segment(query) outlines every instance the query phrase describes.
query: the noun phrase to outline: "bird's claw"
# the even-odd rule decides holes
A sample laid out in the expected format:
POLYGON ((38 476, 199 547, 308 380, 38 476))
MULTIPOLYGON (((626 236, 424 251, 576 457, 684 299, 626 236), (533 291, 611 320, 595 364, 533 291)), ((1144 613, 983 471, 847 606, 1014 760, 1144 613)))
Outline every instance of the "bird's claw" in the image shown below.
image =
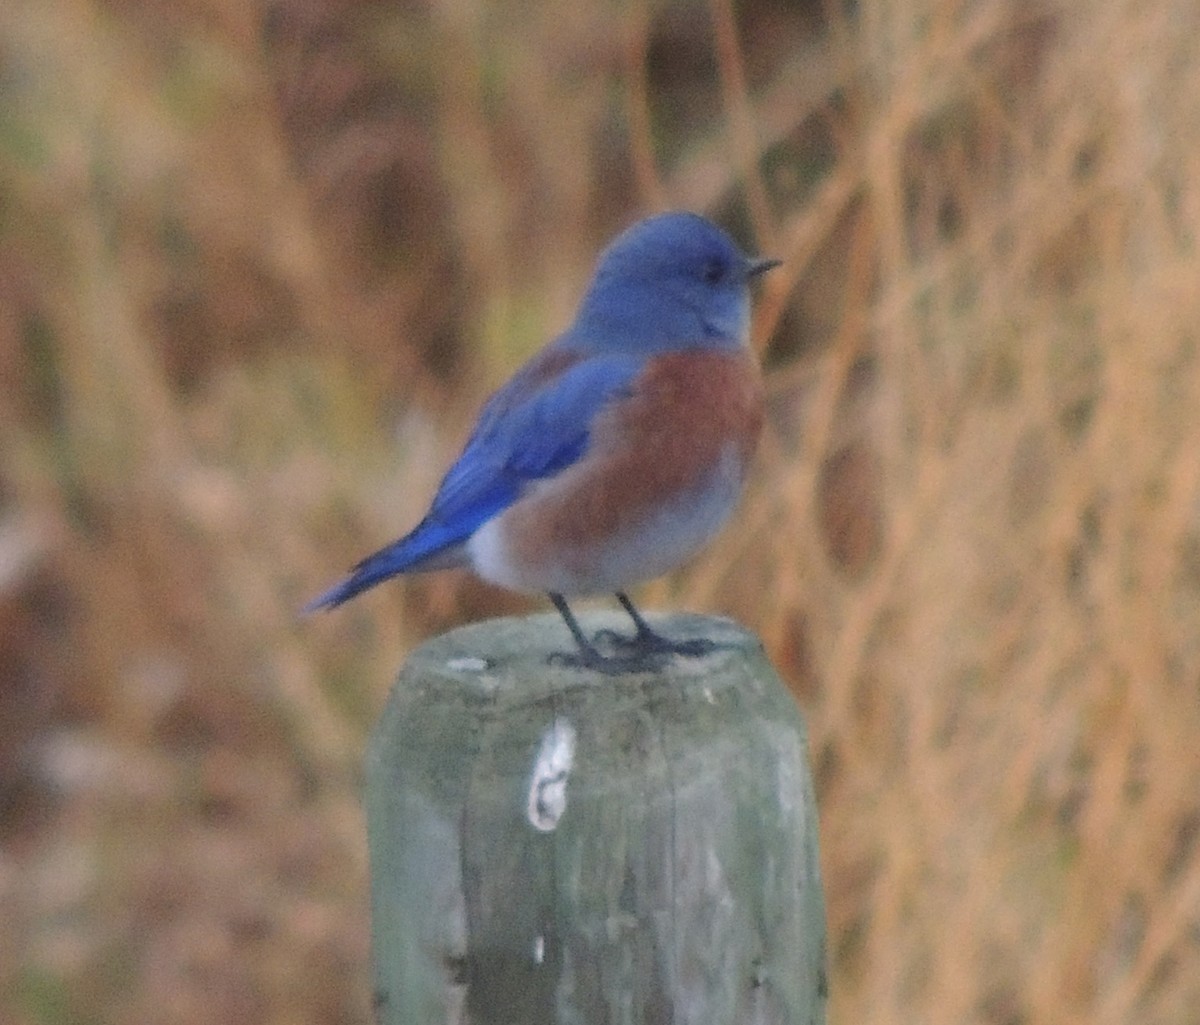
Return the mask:
POLYGON ((613 630, 605 629, 597 632, 594 636, 594 643, 610 646, 621 652, 635 652, 645 655, 652 654, 681 655, 687 657, 703 657, 721 649, 724 646, 706 638, 696 638, 685 640, 674 640, 652 631, 640 632, 631 637, 623 635, 613 630))
POLYGON ((585 669, 612 676, 636 673, 650 673, 662 671, 669 660, 665 653, 653 652, 642 652, 626 655, 604 655, 593 649, 589 651, 565 652, 554 652, 549 655, 548 660, 549 664, 578 669, 585 669))

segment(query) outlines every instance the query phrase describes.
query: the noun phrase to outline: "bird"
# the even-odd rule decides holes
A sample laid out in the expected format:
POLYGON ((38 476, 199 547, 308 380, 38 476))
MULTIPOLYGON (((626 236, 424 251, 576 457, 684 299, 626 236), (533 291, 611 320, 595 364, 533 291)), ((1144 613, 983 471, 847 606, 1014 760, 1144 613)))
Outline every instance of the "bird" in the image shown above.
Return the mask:
POLYGON ((408 534, 361 560, 344 579, 308 603, 304 612, 336 607, 392 576, 464 566, 486 581, 517 592, 548 595, 575 641, 576 651, 555 654, 559 662, 611 674, 647 670, 676 655, 702 657, 717 646, 704 638, 673 640, 653 630, 627 595, 632 586, 667 573, 703 547, 729 519, 740 497, 761 428, 764 396, 760 368, 749 346, 750 283, 782 261, 747 256, 724 230, 698 213, 673 211, 647 217, 626 228, 602 251, 571 325, 527 361, 486 401, 460 455, 445 474, 426 515, 408 534), (584 632, 566 599, 612 593, 634 623, 631 638, 606 630, 591 640, 584 632))

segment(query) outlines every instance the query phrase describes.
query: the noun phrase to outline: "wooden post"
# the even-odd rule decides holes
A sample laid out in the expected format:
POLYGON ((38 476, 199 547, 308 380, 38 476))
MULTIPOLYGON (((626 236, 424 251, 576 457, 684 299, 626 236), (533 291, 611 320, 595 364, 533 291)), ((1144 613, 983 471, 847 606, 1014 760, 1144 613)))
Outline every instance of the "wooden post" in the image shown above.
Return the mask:
MULTIPOLYGON (((547 664, 550 652, 570 650, 571 639, 556 615, 483 622, 455 630, 421 646, 407 661, 371 739, 367 757, 366 802, 370 846, 377 1015, 385 1025, 811 1025, 825 1021, 825 922, 818 862, 817 823, 803 721, 754 637, 727 620, 681 614, 656 621, 656 628, 674 638, 707 637, 730 646, 702 659, 676 658, 662 673, 613 677, 547 664)), ((629 629, 622 617, 602 612, 582 617, 585 629, 629 629)))

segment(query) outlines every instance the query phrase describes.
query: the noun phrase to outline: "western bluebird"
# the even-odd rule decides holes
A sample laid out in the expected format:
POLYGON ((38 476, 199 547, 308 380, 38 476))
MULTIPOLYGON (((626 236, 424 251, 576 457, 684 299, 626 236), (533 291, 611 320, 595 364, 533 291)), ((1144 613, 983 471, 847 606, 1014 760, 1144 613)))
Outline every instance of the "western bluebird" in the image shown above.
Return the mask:
POLYGON ((462 453, 446 474, 424 519, 410 533, 361 561, 347 578, 311 602, 306 611, 339 605, 381 581, 402 573, 466 566, 487 581, 521 592, 545 592, 561 614, 579 649, 563 661, 612 673, 643 669, 669 654, 702 655, 714 646, 705 640, 673 642, 652 630, 625 593, 631 585, 664 574, 711 539, 731 513, 739 497, 762 421, 761 375, 747 344, 750 314, 749 281, 780 262, 746 257, 724 231, 696 214, 673 212, 648 218, 627 229, 604 251, 572 325, 519 369, 487 402, 462 453), (636 633, 629 639, 610 636, 622 654, 603 655, 579 627, 565 597, 612 592, 633 620, 636 633))

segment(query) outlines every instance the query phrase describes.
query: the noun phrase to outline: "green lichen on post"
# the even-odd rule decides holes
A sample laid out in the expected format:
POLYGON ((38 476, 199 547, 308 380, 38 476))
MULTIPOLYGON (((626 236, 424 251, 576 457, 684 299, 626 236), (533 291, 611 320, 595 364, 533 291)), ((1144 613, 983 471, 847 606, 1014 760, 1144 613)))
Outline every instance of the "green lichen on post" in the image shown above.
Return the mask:
MULTIPOLYGON (((371 852, 374 949, 379 1020, 390 1025, 465 1022, 491 1025, 605 1022, 706 1025, 758 1022, 803 1025, 824 1021, 824 913, 817 854, 817 823, 802 720, 755 638, 728 620, 682 615, 656 620, 656 628, 675 638, 704 636, 722 643, 722 649, 704 658, 677 658, 658 673, 611 677, 548 663, 551 652, 569 650, 571 641, 557 616, 476 623, 432 640, 411 655, 372 736, 367 758, 367 810, 371 852)), ((627 628, 618 615, 585 616, 585 629, 627 628)))

